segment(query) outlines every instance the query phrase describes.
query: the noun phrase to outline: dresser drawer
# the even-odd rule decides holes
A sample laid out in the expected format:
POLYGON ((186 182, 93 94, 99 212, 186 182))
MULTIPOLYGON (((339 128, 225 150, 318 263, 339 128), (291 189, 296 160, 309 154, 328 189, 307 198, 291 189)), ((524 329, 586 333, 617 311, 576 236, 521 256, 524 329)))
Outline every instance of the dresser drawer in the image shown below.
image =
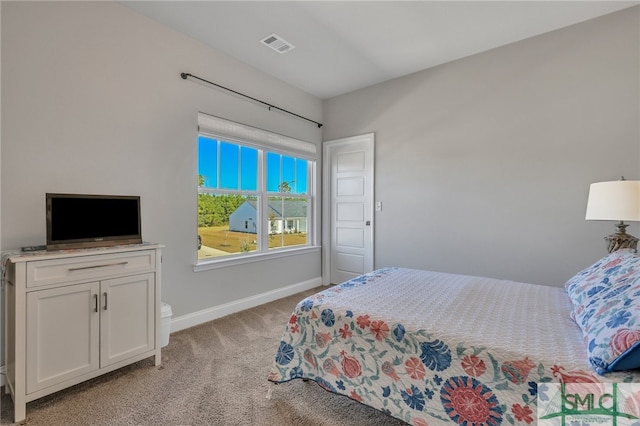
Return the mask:
POLYGON ((144 250, 122 253, 84 256, 71 259, 63 259, 28 261, 26 267, 27 281, 27 287, 35 287, 86 280, 99 280, 104 278, 126 274, 149 272, 155 270, 155 250, 144 250))

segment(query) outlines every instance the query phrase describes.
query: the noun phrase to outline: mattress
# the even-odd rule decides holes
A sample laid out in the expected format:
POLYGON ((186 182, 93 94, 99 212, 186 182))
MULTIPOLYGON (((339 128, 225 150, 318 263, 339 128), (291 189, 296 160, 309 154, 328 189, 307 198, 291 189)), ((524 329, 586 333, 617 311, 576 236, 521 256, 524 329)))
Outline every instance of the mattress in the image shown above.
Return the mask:
POLYGON ((603 376, 596 374, 589 363, 580 328, 570 317, 571 303, 564 289, 495 279, 399 268, 383 268, 318 293, 303 300, 297 305, 286 326, 268 380, 279 383, 301 378, 313 380, 327 390, 344 395, 414 425, 455 424, 497 425, 505 421, 511 424, 530 424, 535 422, 538 395, 547 382, 640 382, 640 371, 611 373, 603 376))

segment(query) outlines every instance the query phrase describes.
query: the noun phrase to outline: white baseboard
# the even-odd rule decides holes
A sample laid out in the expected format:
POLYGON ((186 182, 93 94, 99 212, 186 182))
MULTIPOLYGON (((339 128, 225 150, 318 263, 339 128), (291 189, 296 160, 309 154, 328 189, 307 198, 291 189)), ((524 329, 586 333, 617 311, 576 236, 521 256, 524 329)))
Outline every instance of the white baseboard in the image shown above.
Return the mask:
POLYGON ((171 321, 170 332, 174 332, 182 330, 238 312, 310 289, 317 287, 322 285, 322 278, 318 277, 313 279, 274 290, 231 302, 189 314, 173 318, 171 321))

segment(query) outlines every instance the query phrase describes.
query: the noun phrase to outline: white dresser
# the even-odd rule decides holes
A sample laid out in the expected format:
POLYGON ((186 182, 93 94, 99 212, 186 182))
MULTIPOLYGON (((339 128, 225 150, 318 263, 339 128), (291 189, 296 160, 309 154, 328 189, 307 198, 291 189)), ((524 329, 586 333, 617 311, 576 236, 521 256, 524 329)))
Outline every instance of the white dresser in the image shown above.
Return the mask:
POLYGON ((5 274, 5 336, 6 392, 13 396, 16 423, 26 418, 26 403, 52 393, 151 356, 155 356, 155 365, 160 365, 161 359, 160 317, 161 303, 161 245, 145 244, 107 248, 28 253, 8 257, 5 274))

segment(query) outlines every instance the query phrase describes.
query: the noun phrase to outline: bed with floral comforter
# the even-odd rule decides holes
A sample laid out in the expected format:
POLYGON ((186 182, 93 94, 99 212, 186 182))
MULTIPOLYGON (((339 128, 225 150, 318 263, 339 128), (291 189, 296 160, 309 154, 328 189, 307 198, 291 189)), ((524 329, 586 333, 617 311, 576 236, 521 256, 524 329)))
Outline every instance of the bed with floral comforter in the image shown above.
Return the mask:
POLYGON ((640 370, 597 374, 589 361, 581 328, 570 316, 573 307, 565 289, 477 277, 398 268, 385 268, 358 277, 304 299, 297 305, 286 326, 268 380, 279 383, 299 378, 313 380, 326 390, 341 394, 414 425, 458 424, 463 425, 535 424, 538 398, 544 398, 545 382, 640 382, 640 370))

